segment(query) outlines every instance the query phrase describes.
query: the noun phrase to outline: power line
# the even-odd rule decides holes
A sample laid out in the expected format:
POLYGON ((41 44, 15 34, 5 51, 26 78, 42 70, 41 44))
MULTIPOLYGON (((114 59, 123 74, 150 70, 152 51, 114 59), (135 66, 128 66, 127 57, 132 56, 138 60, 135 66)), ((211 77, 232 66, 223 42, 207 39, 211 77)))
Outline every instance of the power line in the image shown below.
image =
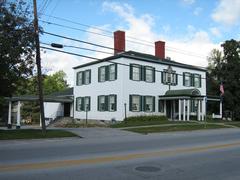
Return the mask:
MULTIPOLYGON (((100 28, 93 26, 88 25, 81 23, 80 23, 70 20, 63 18, 58 17, 44 14, 41 14, 47 17, 51 17, 56 19, 68 22, 78 25, 99 30, 103 32, 114 34, 112 33, 114 32, 106 30, 102 28, 100 28)), ((192 52, 168 46, 166 46, 166 49, 170 51, 177 52, 175 53, 180 53, 191 56, 195 56, 201 58, 206 58, 206 56, 192 52)), ((133 37, 129 36, 126 36, 126 38, 137 40, 137 41, 130 40, 126 40, 126 41, 134 43, 136 43, 147 46, 151 47, 155 47, 152 42, 146 40, 133 37), (142 43, 142 42, 146 42, 147 43, 142 43), (148 43, 150 44, 145 44, 148 43)), ((88 32, 88 33, 92 33, 100 35, 107 37, 112 37, 105 34, 97 33, 90 31, 81 29, 81 31, 88 32)), ((65 26, 66 28, 70 27, 72 29, 78 30, 77 29, 79 28, 72 28, 72 27, 59 24, 55 23, 47 22, 45 20, 45 23, 47 23, 60 26, 65 26)), ((44 21, 43 19, 42 21, 44 21)))
MULTIPOLYGON (((94 52, 98 52, 106 54, 112 55, 114 54, 109 52, 97 50, 86 48, 81 47, 77 46, 67 45, 63 45, 63 47, 75 48, 78 49, 90 51, 94 52)), ((52 44, 48 43, 41 42, 41 44, 47 45, 52 46, 50 45, 52 44)))
MULTIPOLYGON (((129 66, 131 65, 122 63, 116 62, 114 62, 110 60, 106 61, 104 61, 104 59, 95 58, 90 56, 87 56, 79 54, 66 51, 59 50, 57 49, 49 48, 44 46, 40 46, 41 48, 50 50, 63 53, 71 55, 73 55, 86 58, 95 60, 109 63, 122 65, 124 66, 131 67, 129 66)), ((155 72, 158 72, 161 73, 166 71, 163 71, 155 69, 155 72)), ((178 76, 183 76, 182 74, 172 73, 173 74, 180 75, 178 76)), ((201 79, 207 79, 202 77, 201 77, 201 79)))

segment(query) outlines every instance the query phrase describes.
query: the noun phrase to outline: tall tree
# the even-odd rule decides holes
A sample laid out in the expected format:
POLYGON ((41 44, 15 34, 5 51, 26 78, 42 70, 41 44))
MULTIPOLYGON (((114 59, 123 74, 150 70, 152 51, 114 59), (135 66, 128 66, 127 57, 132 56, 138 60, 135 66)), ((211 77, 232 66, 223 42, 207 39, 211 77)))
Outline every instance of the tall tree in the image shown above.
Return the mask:
POLYGON ((220 56, 220 52, 213 52, 212 56, 213 57, 209 59, 210 61, 209 66, 209 70, 211 78, 219 85, 221 81, 224 85, 225 92, 224 97, 224 109, 227 110, 231 111, 234 115, 235 118, 240 119, 240 90, 239 92, 240 86, 240 41, 237 41, 232 39, 227 41, 222 45, 223 49, 223 57, 220 56))
POLYGON ((32 21, 28 6, 23 0, 17 1, 0 1, 0 64, 0 80, 1 84, 0 89, 0 96, 11 96, 16 90, 19 85, 22 84, 27 77, 32 74, 32 70, 34 66, 34 30, 32 21))

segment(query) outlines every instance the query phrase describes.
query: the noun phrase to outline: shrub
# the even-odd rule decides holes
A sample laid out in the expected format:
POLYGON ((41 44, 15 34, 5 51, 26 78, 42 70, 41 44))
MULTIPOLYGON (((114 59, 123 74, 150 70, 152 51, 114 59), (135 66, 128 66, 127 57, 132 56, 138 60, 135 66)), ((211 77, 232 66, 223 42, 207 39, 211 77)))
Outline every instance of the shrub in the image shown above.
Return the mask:
POLYGON ((150 116, 137 116, 129 117, 125 119, 124 118, 124 122, 128 122, 126 123, 133 122, 139 122, 137 121, 145 122, 160 121, 167 121, 169 120, 165 117, 167 116, 161 116, 154 115, 150 116))

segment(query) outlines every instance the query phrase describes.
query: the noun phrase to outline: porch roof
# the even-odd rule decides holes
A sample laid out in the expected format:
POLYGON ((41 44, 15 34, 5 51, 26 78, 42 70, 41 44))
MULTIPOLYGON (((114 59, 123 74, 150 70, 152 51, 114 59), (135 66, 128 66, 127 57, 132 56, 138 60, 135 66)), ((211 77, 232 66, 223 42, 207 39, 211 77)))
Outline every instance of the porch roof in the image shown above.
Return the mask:
POLYGON ((199 90, 194 88, 195 89, 184 89, 174 90, 170 90, 166 91, 165 95, 163 96, 166 97, 173 97, 180 96, 195 97, 201 97, 201 94, 199 90))
MULTIPOLYGON (((8 97, 4 98, 8 101, 36 101, 40 98, 38 96, 34 95, 24 95, 22 96, 18 96, 8 97)), ((73 98, 71 97, 65 97, 49 96, 44 96, 43 99, 44 102, 60 102, 65 103, 69 102, 67 103, 73 102, 73 98)))

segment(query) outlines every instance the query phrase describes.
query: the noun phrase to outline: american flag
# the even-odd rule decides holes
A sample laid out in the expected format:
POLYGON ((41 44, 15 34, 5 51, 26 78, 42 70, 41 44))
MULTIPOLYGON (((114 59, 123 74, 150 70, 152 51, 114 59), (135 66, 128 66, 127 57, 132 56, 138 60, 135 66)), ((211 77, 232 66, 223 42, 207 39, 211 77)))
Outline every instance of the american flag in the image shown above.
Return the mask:
POLYGON ((224 87, 222 82, 221 81, 220 88, 220 94, 221 92, 220 96, 223 96, 224 94, 224 87))

